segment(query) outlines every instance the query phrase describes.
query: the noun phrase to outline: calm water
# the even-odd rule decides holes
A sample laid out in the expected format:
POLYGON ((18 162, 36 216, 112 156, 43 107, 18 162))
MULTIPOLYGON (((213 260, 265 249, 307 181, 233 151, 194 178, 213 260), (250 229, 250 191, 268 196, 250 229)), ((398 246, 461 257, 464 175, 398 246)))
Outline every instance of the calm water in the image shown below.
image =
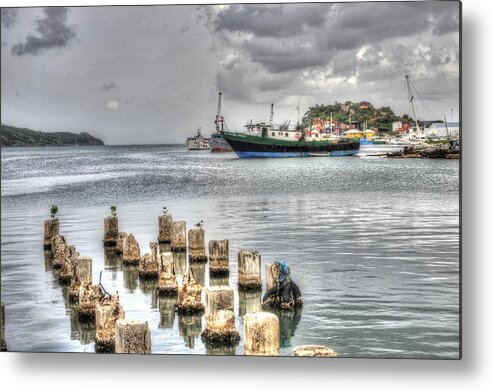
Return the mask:
MULTIPOLYGON (((143 252, 149 252, 149 242, 157 240, 157 217, 166 205, 174 218, 186 220, 189 227, 203 218, 207 239, 230 239, 230 280, 208 279, 208 265, 194 267, 195 274, 205 286, 229 283, 235 289, 236 329, 243 334, 243 314, 258 306, 260 295, 238 294, 236 255, 240 248, 256 249, 262 254, 262 264, 284 258, 290 264, 292 276, 301 288, 305 303, 301 313, 281 317, 281 355, 290 355, 292 347, 303 344, 329 345, 343 357, 459 358, 459 163, 451 160, 336 158, 241 160, 230 154, 188 151, 182 146, 148 146, 144 147, 105 147, 1 149, 1 299, 6 307, 6 338, 9 350, 94 352, 94 326, 79 323, 66 299, 66 290, 56 280, 43 252, 43 220, 48 217, 51 203, 59 205, 60 231, 80 253, 93 257, 93 281, 98 281, 101 270, 103 286, 110 292, 118 291, 127 318, 147 320, 151 330, 153 353, 243 354, 243 339, 235 349, 207 350, 199 338, 206 320, 199 316, 179 316, 173 312, 174 300, 158 298, 155 293, 155 284, 139 280, 137 271, 125 268, 102 247, 103 220, 112 204, 118 206, 120 230, 135 234, 143 252)), ((186 268, 186 258, 175 257, 175 265, 181 274, 186 268)))

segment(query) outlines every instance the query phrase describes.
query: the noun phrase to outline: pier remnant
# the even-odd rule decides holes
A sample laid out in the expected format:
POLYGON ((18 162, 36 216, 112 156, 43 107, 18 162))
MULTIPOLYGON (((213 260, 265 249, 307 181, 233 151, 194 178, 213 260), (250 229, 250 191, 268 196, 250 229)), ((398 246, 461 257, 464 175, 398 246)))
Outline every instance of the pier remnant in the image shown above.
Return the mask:
POLYGON ((265 312, 254 313, 246 314, 244 318, 244 354, 247 355, 272 356, 279 356, 280 340, 280 331, 279 320, 277 316, 271 313, 265 312))
POLYGON ((103 241, 105 246, 112 247, 116 246, 118 239, 118 217, 114 216, 109 216, 104 219, 104 237, 103 241))
POLYGON ((144 354, 151 354, 151 337, 149 328, 146 321, 123 319, 116 320, 115 341, 115 353, 144 354))
POLYGON ((189 269, 186 275, 183 276, 182 284, 179 288, 178 293, 178 298, 177 309, 179 314, 190 314, 202 312, 204 309, 204 307, 201 300, 202 288, 200 284, 196 282, 193 273, 191 269, 189 269))
POLYGON ((186 250, 186 221, 173 221, 171 225, 171 250, 174 252, 182 252, 186 250))
POLYGON ((65 261, 65 259, 68 255, 66 251, 66 247, 67 245, 64 236, 60 235, 54 235, 51 240, 51 250, 53 255, 52 260, 52 264, 54 269, 58 269, 62 268, 65 261))
POLYGON ((258 251, 248 250, 243 249, 238 252, 238 284, 241 289, 250 290, 259 290, 262 288, 261 275, 261 257, 258 251))
POLYGON ((95 319, 96 307, 97 303, 104 297, 103 292, 100 285, 94 285, 83 283, 79 289, 79 309, 78 307, 79 319, 82 321, 89 321, 95 319))
POLYGON ((158 257, 158 253, 157 249, 158 245, 156 242, 150 242, 151 254, 147 253, 142 256, 139 262, 139 276, 146 278, 157 278, 159 274, 160 266, 160 260, 158 257))
POLYGON ((302 346, 297 346, 293 348, 292 352, 293 356, 306 357, 323 357, 332 358, 337 357, 337 353, 333 350, 325 346, 319 345, 300 345, 302 346))
POLYGON ((44 249, 49 250, 53 249, 52 248, 52 242, 51 240, 54 236, 59 235, 59 221, 56 217, 51 219, 47 220, 44 221, 44 249))
POLYGON ((206 252, 205 247, 205 231, 201 228, 195 228, 188 231, 188 238, 189 260, 191 262, 206 262, 207 260, 206 252))
POLYGON ((158 217, 159 229, 158 237, 158 241, 160 244, 164 244, 171 243, 171 236, 172 216, 171 214, 167 214, 158 217))
POLYGON ((74 263, 74 272, 68 292, 68 298, 70 302, 78 301, 80 287, 83 283, 91 285, 92 283, 92 258, 87 256, 78 256, 74 263))
POLYGON ((173 253, 167 252, 160 255, 161 263, 160 261, 159 279, 158 290, 161 295, 168 296, 175 296, 178 292, 178 285, 176 277, 174 270, 173 253))
POLYGON ((234 345, 238 343, 240 339, 239 333, 235 330, 234 301, 234 294, 233 289, 227 286, 220 287, 210 287, 205 290, 205 313, 206 325, 202 337, 206 345, 234 345))
POLYGON ((5 338, 5 308, 3 303, 1 303, 0 308, 0 351, 7 351, 7 348, 5 338))
POLYGON ((128 237, 128 233, 124 232, 119 232, 117 238, 117 242, 115 248, 116 253, 121 254, 123 254, 123 243, 126 239, 128 237))
POLYGON ((281 260, 273 263, 266 263, 266 292, 261 303, 263 308, 279 308, 285 310, 291 310, 302 307, 303 303, 300 289, 291 278, 289 265, 285 261, 281 260))
POLYGON ((112 353, 115 349, 115 341, 116 323, 118 319, 123 319, 125 315, 122 307, 120 306, 118 294, 112 295, 108 299, 104 299, 96 304, 96 336, 95 340, 96 350, 98 352, 112 353))
POLYGON ((70 283, 74 276, 75 270, 75 264, 77 257, 78 259, 79 254, 76 250, 75 246, 71 245, 67 245, 65 251, 66 257, 63 263, 61 272, 58 278, 60 282, 65 283, 70 283))
POLYGON ((223 275, 229 273, 229 240, 210 240, 209 243, 209 269, 210 275, 223 275))
POLYGON ((123 264, 130 265, 136 265, 140 262, 141 256, 140 248, 138 243, 135 238, 131 233, 127 235, 122 237, 122 260, 123 264))

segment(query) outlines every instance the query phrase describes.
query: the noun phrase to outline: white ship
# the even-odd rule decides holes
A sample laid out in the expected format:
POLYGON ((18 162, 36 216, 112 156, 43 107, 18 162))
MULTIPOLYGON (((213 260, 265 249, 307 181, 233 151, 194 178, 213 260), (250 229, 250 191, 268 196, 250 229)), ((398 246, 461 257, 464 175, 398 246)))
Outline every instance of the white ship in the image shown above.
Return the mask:
POLYGON ((202 136, 201 134, 201 130, 200 126, 197 130, 197 134, 195 136, 187 138, 187 146, 189 150, 209 150, 209 139, 202 136))

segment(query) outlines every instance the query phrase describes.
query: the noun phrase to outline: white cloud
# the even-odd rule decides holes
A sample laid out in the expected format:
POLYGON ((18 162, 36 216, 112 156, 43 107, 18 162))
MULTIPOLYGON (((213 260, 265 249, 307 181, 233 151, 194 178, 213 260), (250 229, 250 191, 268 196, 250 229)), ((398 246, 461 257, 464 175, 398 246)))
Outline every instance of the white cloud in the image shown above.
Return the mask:
POLYGON ((118 110, 119 106, 119 102, 114 100, 109 100, 107 104, 107 108, 111 109, 112 110, 118 110))

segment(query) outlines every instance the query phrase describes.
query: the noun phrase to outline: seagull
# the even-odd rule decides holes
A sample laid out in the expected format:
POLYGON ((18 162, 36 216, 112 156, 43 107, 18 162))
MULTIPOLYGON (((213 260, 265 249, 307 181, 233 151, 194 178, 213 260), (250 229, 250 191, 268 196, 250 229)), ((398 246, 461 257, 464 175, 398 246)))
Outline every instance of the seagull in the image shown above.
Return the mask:
POLYGON ((163 207, 163 215, 167 215, 167 211, 168 212, 166 207, 163 207))
POLYGON ((203 220, 202 220, 197 224, 194 226, 201 228, 203 227, 203 220))

